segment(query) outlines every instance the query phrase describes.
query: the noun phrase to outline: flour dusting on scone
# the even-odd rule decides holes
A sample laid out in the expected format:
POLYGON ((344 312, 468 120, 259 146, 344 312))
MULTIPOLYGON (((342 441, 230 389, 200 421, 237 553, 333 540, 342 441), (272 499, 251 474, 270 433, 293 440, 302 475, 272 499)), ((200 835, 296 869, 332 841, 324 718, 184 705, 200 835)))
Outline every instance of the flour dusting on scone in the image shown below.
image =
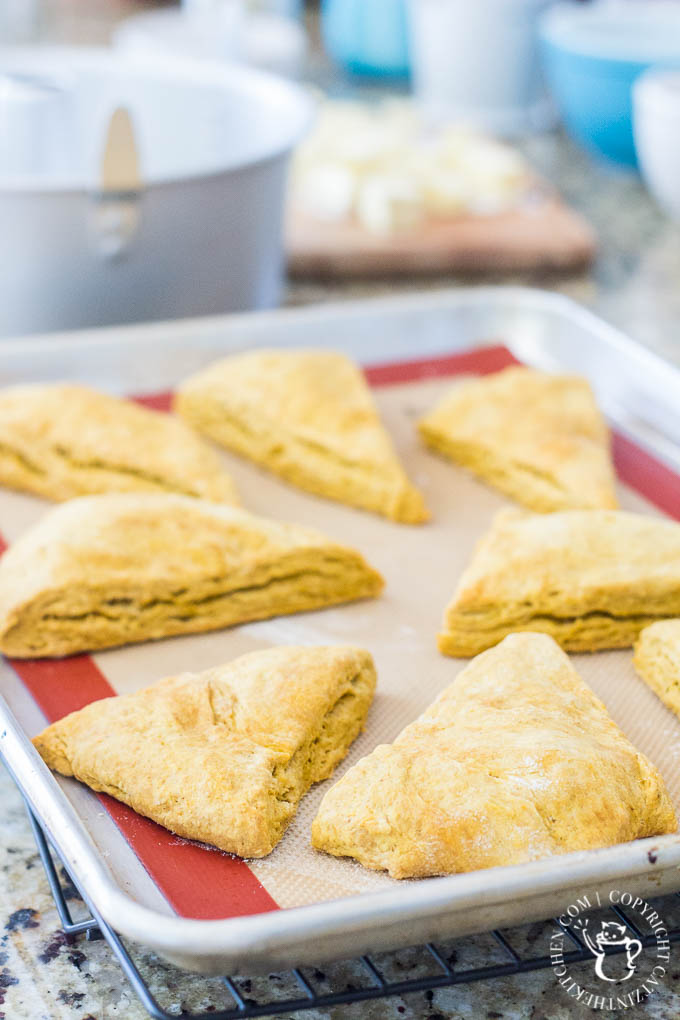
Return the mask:
POLYGON ((388 870, 394 878, 425 877, 533 861, 551 855, 610 846, 643 837, 675 832, 678 824, 660 773, 627 739, 607 713, 605 706, 579 677, 567 657, 549 636, 533 633, 511 635, 496 647, 478 656, 415 722, 405 728, 392 745, 381 745, 351 768, 325 795, 313 825, 313 846, 334 855, 353 857, 368 868, 388 870))

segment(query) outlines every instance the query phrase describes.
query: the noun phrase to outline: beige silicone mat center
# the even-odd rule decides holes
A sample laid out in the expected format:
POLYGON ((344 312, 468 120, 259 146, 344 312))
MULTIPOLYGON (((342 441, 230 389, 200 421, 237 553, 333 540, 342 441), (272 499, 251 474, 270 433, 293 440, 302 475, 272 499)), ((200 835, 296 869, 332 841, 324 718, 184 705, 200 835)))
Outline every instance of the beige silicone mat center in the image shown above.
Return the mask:
MULTIPOLYGON (((395 886, 385 874, 372 873, 352 861, 334 859, 311 849, 309 830, 324 790, 347 768, 381 742, 389 742, 453 680, 466 661, 441 657, 435 645, 443 611, 478 538, 484 533, 496 511, 508 503, 501 496, 463 471, 424 451, 412 424, 455 380, 436 379, 376 389, 376 399, 412 479, 423 489, 434 520, 422 527, 391 524, 379 518, 304 494, 227 454, 223 457, 237 484, 245 507, 259 514, 318 527, 333 538, 356 546, 388 581, 382 598, 301 616, 288 617, 201 636, 167 640, 101 653, 94 660, 118 693, 130 691, 177 672, 203 669, 229 660, 246 651, 274 644, 354 644, 371 650, 378 668, 378 691, 365 729, 334 778, 312 790, 304 799, 296 817, 278 848, 265 860, 250 863, 253 871, 281 907, 292 907, 395 886)), ((574 656, 575 667, 603 700, 625 734, 660 767, 676 805, 680 809, 680 724, 635 675, 630 651, 574 656)), ((48 507, 37 499, 4 492, 0 494, 0 518, 5 536, 10 542, 48 507)), ((634 492, 621 487, 622 506, 655 515, 659 512, 634 492)))

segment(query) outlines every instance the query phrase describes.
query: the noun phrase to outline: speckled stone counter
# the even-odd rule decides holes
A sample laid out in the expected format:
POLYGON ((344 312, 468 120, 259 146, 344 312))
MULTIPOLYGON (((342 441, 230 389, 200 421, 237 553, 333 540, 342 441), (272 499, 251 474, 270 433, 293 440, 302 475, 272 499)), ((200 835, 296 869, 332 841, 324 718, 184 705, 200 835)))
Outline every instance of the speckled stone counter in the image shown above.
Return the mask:
MULTIPOLYGON (((635 176, 593 166, 566 141, 552 137, 531 140, 525 147, 532 160, 592 222, 600 236, 600 252, 595 266, 587 274, 563 278, 486 278, 483 282, 513 282, 553 288, 586 304, 642 342, 680 363, 680 232, 656 212, 635 176)), ((35 848, 20 797, 5 772, 0 768, 0 1017, 9 1020, 142 1020, 147 1014, 136 1001, 104 941, 67 943, 59 928, 59 922, 35 848)), ((430 993, 306 1014, 309 1018, 415 1018, 427 1020, 458 1017, 503 1020, 612 1016, 576 1005, 561 989, 551 971, 531 974, 430 993)), ((216 982, 184 975, 141 949, 137 958, 152 987, 174 1013, 228 1003, 227 997, 215 998, 216 982)), ((648 1019, 680 1016, 680 946, 676 948, 664 983, 645 1004, 625 1014, 648 1019)), ((288 301, 295 304, 389 293, 394 286, 367 282, 332 286, 297 282, 289 287, 288 301)), ((483 938, 448 947, 451 956, 489 951, 483 938)), ((419 956, 409 952, 400 954, 395 965, 404 978, 417 972, 419 956)), ((475 283, 468 279, 441 278, 425 282, 399 284, 399 289, 475 283)), ((533 926, 520 936, 530 942, 539 938, 541 926, 533 926)), ((346 979, 353 979, 352 964, 342 968, 346 979)), ((77 894, 69 891, 74 911, 78 910, 77 894)), ((576 979, 592 965, 573 969, 576 979)), ((663 912, 676 909, 668 900, 663 912)))

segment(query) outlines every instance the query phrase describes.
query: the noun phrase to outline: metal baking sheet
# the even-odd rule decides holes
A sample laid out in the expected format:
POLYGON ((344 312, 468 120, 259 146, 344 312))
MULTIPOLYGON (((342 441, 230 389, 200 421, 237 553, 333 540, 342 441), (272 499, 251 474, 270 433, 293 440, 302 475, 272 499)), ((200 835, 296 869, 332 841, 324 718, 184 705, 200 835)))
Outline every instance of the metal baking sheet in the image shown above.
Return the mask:
MULTIPOLYGON (((80 784, 51 776, 26 739, 45 724, 41 712, 8 663, 0 668, 0 752, 67 862, 86 899, 117 930, 153 948, 181 966, 214 973, 283 967, 469 933, 549 915, 579 896, 625 883, 626 890, 653 895, 680 887, 680 837, 673 836, 544 860, 532 864, 417 882, 367 881, 359 894, 321 900, 314 891, 290 896, 309 905, 224 920, 196 920, 176 915, 99 802, 80 784)), ((328 346, 343 349, 365 364, 394 363, 439 357, 501 342, 521 361, 548 369, 569 369, 589 376, 602 406, 617 430, 680 474, 680 372, 567 299, 546 292, 515 288, 478 288, 306 309, 28 339, 0 345, 0 385, 51 379, 77 379, 123 393, 170 390, 186 374, 222 354, 249 346, 328 346)), ((172 643, 162 641, 115 653, 115 670, 128 683, 127 671, 136 670, 133 687, 158 677, 172 643)), ((680 748, 680 726, 640 684, 640 711, 661 712, 668 732, 648 737, 680 748)), ((286 619, 282 641, 305 641, 305 616, 286 619)), ((45 503, 16 495, 15 499, 27 523, 45 510, 45 503)), ((198 668, 218 662, 208 635, 198 668)), ((342 639, 372 644, 349 630, 342 639)), ((395 535, 406 534, 395 526, 384 524, 395 535)), ((334 533, 321 514, 319 526, 334 533)), ((234 636, 233 655, 243 650, 234 636)), ((389 693, 389 678, 378 677, 389 693)), ((266 864, 258 872, 266 884, 266 864)), ((345 865, 369 876, 349 861, 345 865)), ((329 640, 341 640, 332 629, 329 640)))

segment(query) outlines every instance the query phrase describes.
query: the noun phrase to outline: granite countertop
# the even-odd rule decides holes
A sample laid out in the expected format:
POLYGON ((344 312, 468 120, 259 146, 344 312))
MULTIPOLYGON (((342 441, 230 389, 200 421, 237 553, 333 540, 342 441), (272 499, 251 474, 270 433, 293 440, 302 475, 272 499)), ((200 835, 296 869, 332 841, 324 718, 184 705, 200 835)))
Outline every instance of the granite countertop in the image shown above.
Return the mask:
MULTIPOLYGON (((367 282, 327 285, 297 282, 288 286, 287 303, 298 304, 462 284, 509 282, 551 288, 581 301, 643 343, 680 364, 680 229, 670 225, 654 208, 635 175, 597 167, 559 135, 530 139, 524 146, 532 161, 594 225, 600 237, 600 251, 593 269, 577 276, 497 277, 473 280, 447 277, 395 284, 367 282)), ((35 847, 20 795, 0 766, 0 1020, 144 1020, 146 1016, 104 942, 79 940, 70 944, 60 931, 59 921, 35 847)), ((389 1000, 298 1015, 317 1020, 323 1016, 336 1020, 406 1018, 433 1020, 462 1017, 495 1020, 560 1020, 597 1015, 587 1007, 578 1007, 560 988, 551 970, 389 1000)), ((141 948, 136 958, 153 988, 173 1013, 207 1008, 211 1003, 229 1005, 228 998, 215 999, 215 982, 182 974, 141 948)), ((680 1016, 680 946, 662 984, 645 1005, 626 1011, 630 1016, 660 1019, 680 1016)), ((416 973, 418 955, 402 952, 395 963, 403 978, 416 973)), ((485 954, 483 938, 450 946, 450 954, 485 954)), ((527 928, 520 937, 537 945, 544 931, 540 925, 527 928)), ((593 968, 591 963, 572 969, 575 980, 593 968)), ((78 895, 71 886, 68 892, 72 909, 78 910, 78 895)), ((667 914, 676 907, 668 899, 661 910, 667 914)), ((351 965, 343 969, 350 981, 353 973, 351 965)))

